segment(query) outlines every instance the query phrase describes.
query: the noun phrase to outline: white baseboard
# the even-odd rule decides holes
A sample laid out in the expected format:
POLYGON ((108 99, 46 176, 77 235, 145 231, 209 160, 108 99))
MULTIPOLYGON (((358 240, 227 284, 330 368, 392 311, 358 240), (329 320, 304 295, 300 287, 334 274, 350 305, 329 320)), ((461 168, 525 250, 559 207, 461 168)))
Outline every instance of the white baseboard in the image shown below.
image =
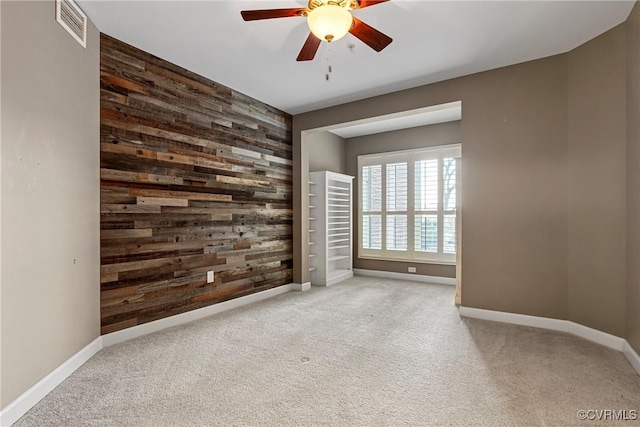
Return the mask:
POLYGON ((628 341, 625 341, 623 351, 623 353, 628 360, 638 373, 640 376, 640 357, 629 343, 628 341))
POLYGON ((0 426, 9 426, 15 422, 26 413, 50 392, 98 352, 103 348, 102 337, 98 337, 92 342, 74 355, 45 377, 17 398, 0 412, 0 426))
POLYGON ((181 325, 219 313, 273 297, 294 290, 294 284, 289 284, 226 301, 209 306, 168 317, 111 333, 102 336, 104 348, 106 347, 175 326, 181 325))
POLYGON ((576 323, 567 320, 568 326, 568 333, 572 334, 585 339, 602 345, 609 348, 622 352, 625 346, 626 340, 611 334, 607 333, 576 323))
POLYGON ((580 337, 612 349, 623 352, 626 357, 637 372, 640 374, 640 358, 627 341, 624 339, 571 321, 504 312, 480 309, 468 307, 460 306, 459 311, 461 316, 466 317, 499 322, 519 325, 564 332, 580 337))
POLYGON ((353 277, 354 274, 352 270, 345 270, 338 272, 334 272, 332 276, 328 278, 324 279, 319 278, 311 279, 313 280, 311 284, 313 286, 326 287, 334 285, 353 277))
POLYGON ((451 278, 436 276, 431 276, 407 273, 401 273, 384 271, 363 269, 353 269, 353 273, 356 275, 373 277, 393 279, 422 282, 438 284, 453 285, 455 286, 456 282, 456 278, 451 278))
POLYGON ((311 283, 309 282, 307 282, 302 284, 294 283, 291 284, 293 292, 294 291, 303 291, 301 292, 307 291, 311 289, 311 283))
POLYGON ((466 317, 512 324, 534 327, 544 329, 559 331, 568 332, 568 328, 567 321, 563 320, 555 319, 505 312, 489 310, 460 306, 459 313, 461 316, 466 317))

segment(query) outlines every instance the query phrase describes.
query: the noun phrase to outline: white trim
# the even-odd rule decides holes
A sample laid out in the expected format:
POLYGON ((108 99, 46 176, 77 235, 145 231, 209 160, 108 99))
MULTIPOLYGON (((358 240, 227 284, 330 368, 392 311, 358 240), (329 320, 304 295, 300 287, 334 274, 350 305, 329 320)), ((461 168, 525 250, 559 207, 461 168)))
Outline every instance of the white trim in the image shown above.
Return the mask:
POLYGON ((288 284, 263 291, 219 303, 154 321, 118 331, 103 335, 103 345, 106 347, 175 326, 181 325, 219 313, 246 305, 255 302, 261 301, 271 297, 292 291, 294 288, 294 284, 288 284))
POLYGON ((309 282, 307 282, 302 284, 294 283, 291 284, 293 292, 294 291, 303 291, 301 292, 307 291, 311 289, 311 283, 309 282))
POLYGON ((378 159, 383 158, 395 158, 393 157, 412 159, 417 158, 419 161, 423 157, 426 159, 438 158, 441 152, 444 156, 455 157, 461 157, 462 143, 458 142, 433 146, 393 151, 359 155, 358 158, 363 159, 363 165, 378 164, 378 159), (419 156, 424 153, 427 157, 419 156), (436 158, 432 153, 435 153, 436 158))
POLYGON ((568 328, 568 333, 602 345, 609 348, 619 351, 623 351, 626 340, 611 334, 601 331, 576 323, 567 320, 568 328))
POLYGON ((505 323, 534 327, 544 329, 559 331, 568 332, 567 322, 563 320, 540 317, 527 315, 496 311, 460 306, 459 313, 462 317, 466 317, 505 323))
POLYGON ((373 277, 393 279, 412 281, 429 283, 449 285, 455 286, 456 282, 456 278, 451 278, 436 276, 421 275, 417 274, 403 273, 392 272, 376 270, 360 269, 353 269, 354 275, 373 277))
POLYGON ((454 266, 458 263, 455 259, 451 260, 441 260, 422 258, 410 258, 398 256, 397 258, 392 255, 388 256, 382 256, 367 254, 359 255, 358 258, 362 259, 378 261, 405 262, 403 263, 415 263, 437 265, 443 265, 454 266))
POLYGON ((474 308, 470 307, 460 306, 459 311, 460 316, 465 317, 533 327, 557 331, 565 332, 607 347, 621 352, 625 355, 634 369, 640 374, 640 358, 628 342, 624 339, 611 334, 594 329, 571 321, 519 314, 474 308))
POLYGON ((9 426, 14 423, 34 406, 49 393, 98 352, 102 349, 103 345, 102 337, 98 337, 92 342, 74 355, 45 377, 21 395, 0 412, 0 426, 9 426))
POLYGON ((335 271, 326 278, 319 278, 313 279, 312 286, 321 286, 326 287, 331 286, 348 279, 354 276, 354 272, 351 270, 338 270, 338 272, 335 271))
POLYGON ((627 340, 625 341, 623 351, 623 353, 628 360, 638 373, 640 376, 640 357, 632 347, 627 340))

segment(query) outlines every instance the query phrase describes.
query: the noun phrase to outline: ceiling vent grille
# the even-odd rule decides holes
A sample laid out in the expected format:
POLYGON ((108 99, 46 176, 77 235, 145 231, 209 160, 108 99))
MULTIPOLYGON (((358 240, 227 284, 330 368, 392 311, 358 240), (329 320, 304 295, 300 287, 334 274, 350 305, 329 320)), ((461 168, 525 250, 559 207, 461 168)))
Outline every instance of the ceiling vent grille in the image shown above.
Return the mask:
POLYGON ((73 0, 56 0, 56 21, 69 32, 82 46, 86 48, 87 17, 73 0))

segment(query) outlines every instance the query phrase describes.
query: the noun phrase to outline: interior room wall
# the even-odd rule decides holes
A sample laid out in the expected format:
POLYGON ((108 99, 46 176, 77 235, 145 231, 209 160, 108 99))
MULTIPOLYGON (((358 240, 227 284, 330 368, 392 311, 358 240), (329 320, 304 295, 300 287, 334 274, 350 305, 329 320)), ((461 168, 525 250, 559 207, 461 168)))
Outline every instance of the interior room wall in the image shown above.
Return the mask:
POLYGON ((568 222, 569 226, 568 263, 569 320, 619 336, 625 336, 625 306, 626 172, 626 109, 625 26, 622 24, 568 53, 568 109, 569 113, 568 132, 568 222))
POLYGON ((308 137, 309 145, 309 172, 322 171, 330 171, 345 174, 347 173, 346 160, 345 152, 346 148, 345 140, 339 136, 327 131, 320 131, 318 132, 310 133, 308 137))
POLYGON ((626 323, 627 340, 640 355, 640 166, 640 103, 640 3, 636 3, 626 23, 626 50, 627 116, 627 191, 626 195, 627 221, 627 256, 626 323))
POLYGON ((291 116, 265 104, 103 34, 101 40, 101 130, 100 134, 101 218, 101 333, 107 333, 287 284, 292 283, 292 231, 291 116), (207 281, 207 271, 213 271, 214 281, 207 281))
MULTIPOLYGON (((357 162, 358 156, 363 155, 405 150, 456 143, 461 143, 462 129, 460 121, 451 122, 424 126, 346 139, 346 156, 347 174, 354 176, 354 205, 357 213, 357 200, 359 200, 359 188, 357 162)), ((353 244, 354 250, 353 256, 354 262, 354 268, 372 270, 378 270, 402 273, 408 273, 408 266, 416 266, 416 274, 454 278, 456 269, 454 265, 430 264, 411 262, 386 261, 367 259, 357 257, 358 244, 360 237, 360 229, 359 218, 356 213, 353 224, 355 240, 353 244)))
MULTIPOLYGON (((2 148, 2 95, 2 57, 1 53, 2 39, 2 32, 0 27, 0 411, 4 406, 2 399, 1 369, 2 365, 2 324, 2 273, 2 243, 1 245, 2 237, 2 174, 1 170, 2 148)), ((0 4, 0 25, 2 21, 2 8, 0 4)))
POLYGON ((86 50, 55 21, 55 3, 51 1, 1 1, 2 152, 1 166, 2 182, 2 237, 1 365, 2 389, 1 404, 3 408, 65 361, 99 336, 99 39, 97 29, 89 22, 86 50))
MULTIPOLYGON (((567 62, 566 54, 538 60, 294 116, 294 146, 298 145, 298 154, 304 155, 305 145, 301 131, 461 100, 463 110, 462 131, 463 159, 461 174, 463 219, 462 224, 463 287, 462 302, 465 306, 565 319, 567 315, 567 62)), ((306 210, 305 198, 294 193, 294 214, 306 210)), ((306 225, 299 215, 294 217, 294 230, 301 229, 299 244, 305 235, 306 225)), ((307 256, 305 245, 298 245, 294 239, 295 251, 307 256)), ((297 162, 305 159, 294 156, 294 175, 297 162)), ((301 188, 305 188, 306 180, 301 176, 301 188)), ((298 271, 299 276, 304 277, 306 271, 298 271)))

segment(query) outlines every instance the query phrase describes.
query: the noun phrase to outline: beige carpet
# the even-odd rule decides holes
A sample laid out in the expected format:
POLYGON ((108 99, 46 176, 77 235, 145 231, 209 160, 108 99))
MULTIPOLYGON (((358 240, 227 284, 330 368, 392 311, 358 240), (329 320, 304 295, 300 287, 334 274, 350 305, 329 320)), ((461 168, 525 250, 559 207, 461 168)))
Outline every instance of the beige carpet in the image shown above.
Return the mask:
POLYGON ((454 287, 358 277, 332 287, 288 294, 104 349, 17 422, 16 426, 97 426, 312 425, 352 426, 401 425, 625 425, 639 425, 640 421, 580 421, 576 415, 579 410, 640 410, 640 379, 621 353, 566 334, 490 322, 460 318, 453 303, 454 287))

